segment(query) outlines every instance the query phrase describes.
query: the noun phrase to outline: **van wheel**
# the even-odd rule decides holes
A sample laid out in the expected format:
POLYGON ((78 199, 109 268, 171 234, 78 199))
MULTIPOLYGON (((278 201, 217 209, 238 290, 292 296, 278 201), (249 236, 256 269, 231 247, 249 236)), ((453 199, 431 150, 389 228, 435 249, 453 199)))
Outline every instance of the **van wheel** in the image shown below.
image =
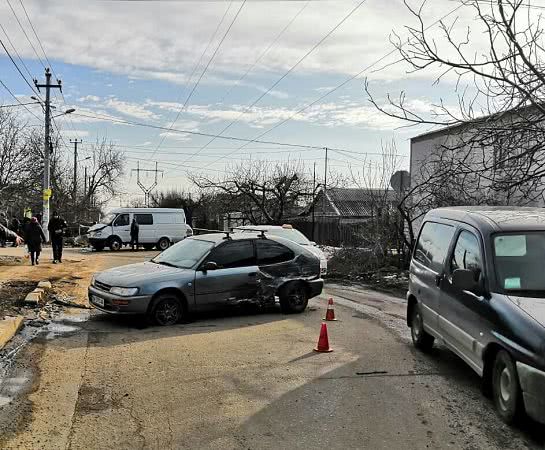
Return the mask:
POLYGON ((308 305, 308 295, 304 285, 300 283, 291 283, 282 287, 278 293, 282 312, 286 314, 297 313, 302 313, 308 305))
POLYGON ((414 346, 423 351, 427 352, 431 350, 433 346, 434 342, 434 337, 426 332, 423 325, 423 320, 419 305, 415 304, 412 311, 411 320, 411 335, 414 346))
POLYGON ((170 241, 168 238, 164 237, 160 239, 157 244, 157 248, 162 251, 166 250, 170 245, 170 241))
POLYGON ((181 320, 183 313, 183 307, 179 299, 174 294, 161 294, 156 300, 152 308, 151 313, 149 318, 155 323, 162 326, 167 326, 176 324, 181 320))
POLYGON ((111 251, 117 251, 121 250, 122 246, 122 242, 119 238, 115 237, 110 240, 110 242, 109 247, 111 251))
POLYGON ((515 364, 510 355, 505 351, 501 349, 496 356, 493 369, 492 378, 493 399, 497 410, 501 418, 505 423, 510 424, 514 422, 521 414, 523 410, 521 391, 515 364))

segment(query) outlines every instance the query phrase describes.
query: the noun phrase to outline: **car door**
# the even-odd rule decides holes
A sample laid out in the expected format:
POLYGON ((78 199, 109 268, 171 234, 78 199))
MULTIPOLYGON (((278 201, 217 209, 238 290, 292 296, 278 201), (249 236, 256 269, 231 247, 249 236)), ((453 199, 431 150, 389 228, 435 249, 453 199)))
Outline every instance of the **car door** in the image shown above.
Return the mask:
POLYGON ((479 233, 475 230, 464 227, 457 234, 455 244, 449 255, 445 276, 441 279, 441 291, 439 311, 439 328, 446 344, 475 369, 478 373, 482 373, 482 353, 483 347, 480 343, 480 338, 485 331, 486 325, 490 319, 491 310, 487 299, 480 295, 460 289, 452 285, 452 275, 455 269, 468 269, 473 271, 476 283, 483 284, 486 274, 484 269, 483 248, 479 233))
POLYGON ((130 221, 128 213, 123 213, 118 215, 113 223, 113 234, 117 236, 121 239, 124 244, 130 242, 130 221))
POLYGON ((257 274, 258 270, 254 247, 252 240, 228 240, 213 249, 200 266, 196 273, 195 280, 195 291, 197 308, 207 308, 231 304, 235 304, 241 300, 255 297, 257 289, 257 274), (208 262, 217 263, 218 269, 205 271, 200 268, 208 262))
POLYGON ((440 336, 437 322, 438 318, 440 291, 439 284, 444 272, 444 265, 447 253, 456 230, 455 225, 428 221, 423 224, 412 259, 410 274, 411 291, 417 298, 420 304, 424 327, 428 332, 436 336, 440 336))

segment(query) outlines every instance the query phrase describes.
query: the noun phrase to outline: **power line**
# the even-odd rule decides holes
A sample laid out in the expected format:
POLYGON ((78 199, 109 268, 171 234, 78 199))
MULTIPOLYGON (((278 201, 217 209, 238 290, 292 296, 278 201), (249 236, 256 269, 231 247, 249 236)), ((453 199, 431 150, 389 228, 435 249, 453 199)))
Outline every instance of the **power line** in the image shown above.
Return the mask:
MULTIPOLYGON (((310 103, 301 108, 292 114, 287 118, 261 133, 253 140, 248 140, 246 144, 241 146, 232 152, 225 155, 213 163, 215 163, 232 155, 253 142, 257 142, 261 138, 289 121, 297 115, 320 102, 325 98, 340 89, 372 68, 396 52, 398 50, 395 48, 370 64, 357 73, 351 76, 310 103)), ((440 22, 450 15, 462 8, 466 3, 462 3, 424 29, 426 31, 440 22)))
POLYGON ((2 40, 0 38, 0 44, 15 67, 25 82, 30 88, 34 94, 39 95, 34 88, 27 79, 15 61, 10 53, 2 40))
POLYGON ((29 108, 22 103, 4 83, 1 79, 0 82, 0 83, 9 94, 22 106, 33 116, 38 120, 41 120, 38 116, 33 113, 29 108))
MULTIPOLYGON (((177 120, 179 116, 183 110, 187 105, 190 99, 199 85, 201 81, 218 52, 226 38, 239 15, 245 5, 247 0, 243 0, 240 6, 228 27, 217 46, 207 63, 199 77, 185 101, 182 107, 179 111, 176 120, 171 124, 173 125, 177 120)), ((160 144, 156 147, 156 151, 159 148, 160 144)), ((153 158, 155 152, 150 156, 153 158)))
MULTIPOLYGON (((216 136, 219 137, 233 125, 238 121, 241 116, 247 112, 269 93, 294 70, 311 54, 330 36, 363 5, 368 0, 362 0, 352 9, 343 18, 310 49, 293 65, 261 95, 253 102, 248 106, 230 123, 216 136)), ((208 145, 208 143, 203 146, 203 148, 194 154, 197 154, 208 145)), ((181 163, 181 165, 190 160, 190 157, 181 163)), ((216 139, 214 138, 209 143, 216 139)))
POLYGON ((45 70, 46 67, 35 48, 30 39, 19 18, 11 4, 10 0, 6 0, 22 31, 39 61, 45 70))
POLYGON ((17 57, 19 61, 23 66, 28 74, 31 80, 34 78, 25 62, 24 61, 15 47, 4 27, 0 23, 0 28, 1 28, 12 49, 17 56, 17 57))
MULTIPOLYGON (((197 62, 194 66, 190 75, 186 79, 184 83, 184 87, 182 91, 177 99, 176 104, 181 100, 182 94, 186 90, 188 82, 192 80, 193 76, 197 69, 200 65, 203 58, 216 36, 228 13, 231 8, 233 2, 231 0, 228 6, 216 27, 205 48, 201 54, 197 62)), ((175 125, 185 105, 185 103, 178 111, 175 118, 171 123, 171 127, 175 125)), ((155 153, 162 144, 166 138, 166 135, 163 135, 155 149, 155 153)))

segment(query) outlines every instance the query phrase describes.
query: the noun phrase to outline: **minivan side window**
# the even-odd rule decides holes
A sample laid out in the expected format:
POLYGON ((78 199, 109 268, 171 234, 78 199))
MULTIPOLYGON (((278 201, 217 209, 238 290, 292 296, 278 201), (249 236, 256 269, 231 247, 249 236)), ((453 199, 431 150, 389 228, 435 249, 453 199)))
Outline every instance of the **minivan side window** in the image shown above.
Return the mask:
POLYGON ((129 224, 129 214, 121 214, 115 219, 114 226, 128 226, 129 224))
POLYGON ((450 265, 451 274, 455 269, 468 269, 473 271, 475 275, 475 281, 479 281, 478 280, 483 268, 480 246, 478 238, 473 233, 463 230, 459 236, 451 258, 450 265))
POLYGON ((136 221, 139 225, 153 225, 153 215, 151 214, 134 214, 136 221))
POLYGON ((414 259, 434 271, 438 273, 442 272, 444 262, 450 243, 455 232, 455 227, 450 225, 433 222, 426 222, 423 226, 414 253, 414 259))

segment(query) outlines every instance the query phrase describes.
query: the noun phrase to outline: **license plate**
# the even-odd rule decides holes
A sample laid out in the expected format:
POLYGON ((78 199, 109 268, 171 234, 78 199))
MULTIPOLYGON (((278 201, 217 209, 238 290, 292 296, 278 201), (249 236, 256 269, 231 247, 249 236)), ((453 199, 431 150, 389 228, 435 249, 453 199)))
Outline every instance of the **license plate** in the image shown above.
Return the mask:
POLYGON ((93 295, 92 298, 92 303, 96 304, 97 306, 104 307, 104 299, 101 298, 93 295))

